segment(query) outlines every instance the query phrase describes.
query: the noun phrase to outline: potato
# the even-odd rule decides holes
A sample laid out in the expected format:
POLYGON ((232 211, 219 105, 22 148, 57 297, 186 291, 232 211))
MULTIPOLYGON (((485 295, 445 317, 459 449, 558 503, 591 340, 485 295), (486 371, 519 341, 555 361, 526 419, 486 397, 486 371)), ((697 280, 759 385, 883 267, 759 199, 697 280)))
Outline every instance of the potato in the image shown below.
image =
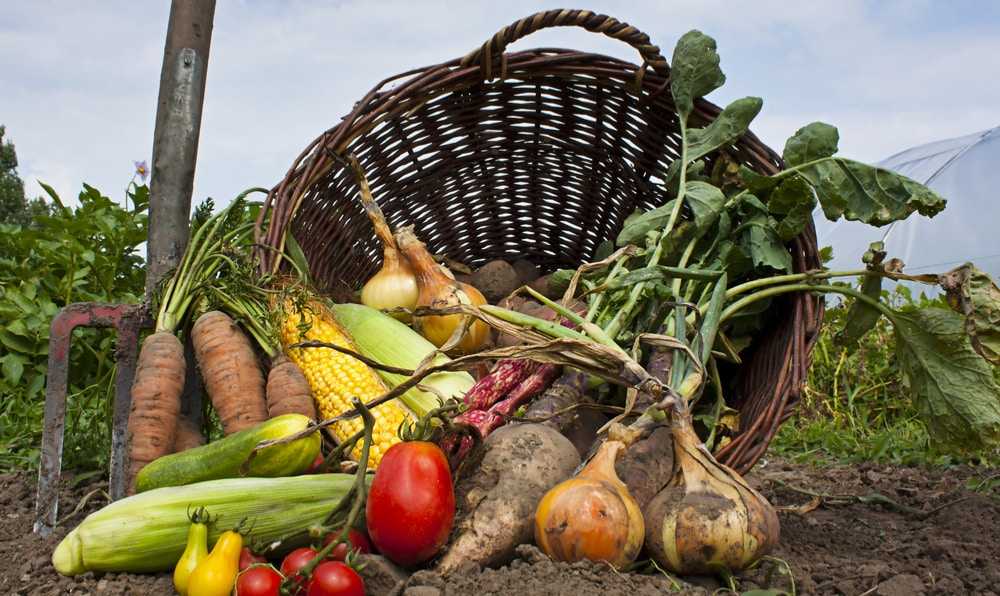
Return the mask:
POLYGON ((518 545, 532 542, 534 514, 539 500, 552 486, 569 477, 580 463, 580 457, 570 441, 553 428, 540 424, 513 424, 498 429, 485 440, 482 462, 457 484, 458 513, 449 544, 437 567, 438 573, 449 573, 468 563, 486 567, 501 565, 511 560, 518 545))

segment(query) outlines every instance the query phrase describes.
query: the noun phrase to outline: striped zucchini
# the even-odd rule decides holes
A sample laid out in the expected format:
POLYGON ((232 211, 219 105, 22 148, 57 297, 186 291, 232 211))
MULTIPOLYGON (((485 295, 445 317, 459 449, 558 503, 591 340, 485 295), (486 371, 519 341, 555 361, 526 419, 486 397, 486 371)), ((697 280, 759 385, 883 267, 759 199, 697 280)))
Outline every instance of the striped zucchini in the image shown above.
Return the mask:
POLYGON ((258 544, 265 544, 295 535, 323 522, 349 491, 355 477, 345 474, 316 474, 283 478, 239 478, 209 481, 185 486, 156 489, 117 501, 89 515, 59 543, 52 556, 52 563, 59 573, 70 576, 92 571, 123 572, 153 572, 170 570, 184 551, 189 526, 188 511, 204 506, 213 519, 210 529, 209 544, 214 543, 222 533, 246 519, 251 529, 248 539, 258 544))
POLYGON ((255 426, 202 446, 158 458, 141 469, 136 478, 136 491, 140 492, 171 486, 181 486, 204 481, 243 476, 256 477, 276 477, 296 475, 305 471, 320 453, 321 438, 320 433, 316 432, 292 442, 268 447, 258 452, 250 463, 244 475, 241 468, 258 442, 283 438, 305 429, 310 422, 309 418, 300 414, 286 414, 263 422, 255 426))

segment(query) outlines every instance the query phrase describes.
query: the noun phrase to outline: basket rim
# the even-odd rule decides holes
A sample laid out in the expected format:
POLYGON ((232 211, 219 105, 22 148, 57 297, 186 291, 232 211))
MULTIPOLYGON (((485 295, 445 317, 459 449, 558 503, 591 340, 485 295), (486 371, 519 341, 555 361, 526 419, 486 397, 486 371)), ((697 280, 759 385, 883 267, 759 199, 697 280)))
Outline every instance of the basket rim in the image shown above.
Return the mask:
MULTIPOLYGON (((507 80, 529 80, 547 75, 559 77, 588 76, 590 81, 603 85, 622 84, 642 102, 657 100, 673 107, 668 91, 670 77, 617 57, 565 48, 541 47, 504 54, 505 68, 498 77, 488 80, 481 78, 482 70, 478 65, 462 65, 464 58, 457 58, 441 63, 411 69, 382 79, 372 87, 336 125, 325 130, 305 147, 293 161, 283 178, 271 188, 265 199, 255 224, 256 257, 263 273, 275 273, 280 263, 276 251, 261 248, 267 246, 282 250, 285 242, 285 232, 300 206, 302 197, 311 185, 338 164, 344 165, 343 157, 351 142, 388 121, 417 109, 433 98, 507 80)), ((782 170, 785 164, 780 156, 749 129, 734 144, 745 148, 767 175, 782 170)), ((722 110, 719 106, 703 98, 697 98, 692 116, 695 120, 712 121, 722 110)))

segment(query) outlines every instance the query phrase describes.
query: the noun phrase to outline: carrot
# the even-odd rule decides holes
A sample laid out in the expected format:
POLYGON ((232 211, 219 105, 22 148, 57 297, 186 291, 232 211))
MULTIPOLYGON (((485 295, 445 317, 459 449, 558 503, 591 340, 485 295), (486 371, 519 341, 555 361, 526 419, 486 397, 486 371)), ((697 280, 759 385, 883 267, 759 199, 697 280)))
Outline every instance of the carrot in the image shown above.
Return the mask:
POLYGON ((200 446, 205 444, 205 438, 201 430, 189 416, 181 415, 178 420, 173 452, 178 453, 188 449, 200 446))
POLYGON ((146 463, 173 451, 186 369, 182 344, 175 334, 208 281, 215 277, 223 265, 231 261, 223 252, 225 246, 246 242, 252 234, 253 225, 245 196, 251 192, 268 192, 264 189, 252 189, 240 194, 226 209, 202 219, 200 209, 194 220, 187 247, 177 267, 166 282, 159 298, 159 306, 154 333, 144 341, 139 356, 132 391, 132 399, 129 420, 129 491, 133 493, 135 476, 146 463))
POLYGON ((133 486, 135 476, 141 468, 150 462, 172 451, 175 439, 177 420, 180 410, 180 400, 184 385, 186 369, 182 344, 171 331, 159 331, 145 338, 140 351, 133 386, 128 431, 130 449, 129 486, 133 486))
POLYGON ((264 397, 265 382, 250 341, 229 316, 219 311, 210 311, 200 316, 192 327, 191 336, 195 354, 208 395, 221 421, 224 433, 228 435, 253 426, 267 419, 267 413, 264 397))
POLYGON ((268 416, 272 418, 286 413, 299 413, 316 420, 316 411, 309 383, 298 366, 283 354, 278 354, 271 362, 272 366, 267 378, 266 393, 266 400, 268 416))

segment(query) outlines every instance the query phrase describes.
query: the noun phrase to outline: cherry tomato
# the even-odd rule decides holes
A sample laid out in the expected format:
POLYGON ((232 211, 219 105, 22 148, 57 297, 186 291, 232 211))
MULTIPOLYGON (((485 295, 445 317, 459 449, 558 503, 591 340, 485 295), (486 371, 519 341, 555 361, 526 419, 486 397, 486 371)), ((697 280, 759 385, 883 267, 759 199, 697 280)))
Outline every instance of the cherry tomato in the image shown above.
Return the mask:
MULTIPOLYGON (((315 558, 318 553, 315 549, 308 547, 303 547, 291 551, 284 559, 281 564, 280 570, 283 576, 288 577, 295 575, 300 569, 304 567, 315 558)), ((304 583, 302 578, 295 578, 299 584, 298 588, 292 591, 293 594, 301 593, 304 583)))
MULTIPOLYGON (((350 544, 350 550, 354 550, 360 553, 369 553, 373 550, 369 539, 361 532, 351 527, 348 534, 348 541, 350 544)), ((349 548, 347 544, 341 543, 334 547, 329 556, 332 560, 345 561, 349 548)), ((340 538, 341 529, 330 533, 324 538, 323 545, 325 547, 331 542, 340 538)))
POLYGON ((259 563, 267 563, 267 559, 265 557, 255 554, 249 547, 245 546, 241 549, 238 566, 239 570, 243 571, 250 567, 251 565, 259 563))
POLYGON ((365 596, 364 584, 360 576, 350 566, 338 561, 324 561, 315 568, 308 587, 307 596, 365 596))
POLYGON ((430 442, 412 441, 395 444, 386 452, 376 471, 366 503, 366 518, 368 533, 377 549, 388 558, 400 565, 411 566, 430 559, 447 540, 455 516, 455 499, 448 460, 438 446, 430 442))
POLYGON ((284 577, 270 565, 257 564, 243 571, 238 575, 235 586, 235 596, 279 596, 280 585, 284 577))

